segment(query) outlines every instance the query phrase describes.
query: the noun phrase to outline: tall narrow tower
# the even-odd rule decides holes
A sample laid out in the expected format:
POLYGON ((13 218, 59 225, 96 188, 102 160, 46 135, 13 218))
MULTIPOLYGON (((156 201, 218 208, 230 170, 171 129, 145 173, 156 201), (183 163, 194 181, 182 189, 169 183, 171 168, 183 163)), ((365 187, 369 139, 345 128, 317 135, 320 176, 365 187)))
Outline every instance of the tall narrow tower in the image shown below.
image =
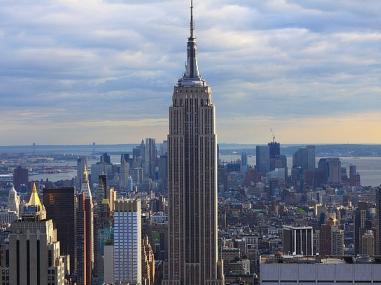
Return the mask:
POLYGON ((82 180, 81 193, 77 195, 76 232, 76 248, 77 268, 76 272, 78 285, 92 285, 92 271, 94 263, 94 234, 93 211, 93 207, 92 196, 89 184, 87 167, 85 164, 82 180))
POLYGON ((223 284, 223 274, 222 265, 218 256, 218 243, 217 218, 218 214, 217 195, 217 140, 215 132, 215 110, 212 101, 211 89, 201 77, 198 69, 196 53, 196 40, 194 35, 193 12, 193 1, 191 1, 191 10, 190 33, 187 46, 187 61, 185 73, 174 88, 172 105, 169 110, 168 160, 169 212, 169 257, 166 275, 163 284, 193 285, 212 284, 223 284))

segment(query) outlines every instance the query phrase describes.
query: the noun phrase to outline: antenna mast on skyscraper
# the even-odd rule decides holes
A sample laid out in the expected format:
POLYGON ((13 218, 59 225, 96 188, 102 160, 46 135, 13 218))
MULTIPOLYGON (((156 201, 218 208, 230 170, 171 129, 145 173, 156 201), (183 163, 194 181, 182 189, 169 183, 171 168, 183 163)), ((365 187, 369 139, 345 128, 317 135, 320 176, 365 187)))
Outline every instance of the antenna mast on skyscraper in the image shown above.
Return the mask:
POLYGON ((190 19, 190 37, 193 38, 194 38, 194 25, 193 10, 194 6, 193 5, 193 0, 191 0, 190 3, 191 16, 190 19))
POLYGON ((270 130, 272 137, 274 143, 276 138, 272 128, 270 130))

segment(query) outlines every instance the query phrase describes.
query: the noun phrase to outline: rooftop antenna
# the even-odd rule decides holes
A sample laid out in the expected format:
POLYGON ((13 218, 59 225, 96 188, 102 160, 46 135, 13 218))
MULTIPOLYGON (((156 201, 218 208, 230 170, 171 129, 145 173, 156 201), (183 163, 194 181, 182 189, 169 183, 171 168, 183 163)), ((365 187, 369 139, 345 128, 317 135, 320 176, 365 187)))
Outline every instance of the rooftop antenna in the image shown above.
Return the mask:
POLYGON ((193 4, 193 0, 191 0, 190 3, 191 16, 190 21, 190 37, 193 38, 194 38, 194 25, 193 10, 194 6, 193 4))
POLYGON ((272 136, 273 142, 274 144, 276 139, 276 138, 272 128, 270 130, 272 136))

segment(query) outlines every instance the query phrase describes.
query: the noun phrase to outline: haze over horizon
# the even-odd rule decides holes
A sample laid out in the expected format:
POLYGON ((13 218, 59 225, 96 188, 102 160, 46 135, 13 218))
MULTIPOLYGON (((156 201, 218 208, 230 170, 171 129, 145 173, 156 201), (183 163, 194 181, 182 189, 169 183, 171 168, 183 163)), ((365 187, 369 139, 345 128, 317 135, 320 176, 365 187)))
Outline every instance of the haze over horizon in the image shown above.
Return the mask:
MULTIPOLYGON (((20 1, 4 0, 0 12, 0 125, 0 145, 57 144, 104 144, 137 143, 144 137, 156 137, 159 141, 166 138, 168 131, 168 112, 174 85, 184 71, 188 30, 188 1, 170 0, 141 0, 137 1, 101 0, 20 1)), ((212 87, 217 111, 217 133, 220 141, 227 143, 266 143, 272 139, 271 129, 282 144, 311 144, 342 143, 381 144, 381 89, 380 85, 381 71, 381 16, 381 1, 369 0, 366 5, 354 0, 327 1, 273 0, 268 1, 252 0, 195 0, 196 31, 200 72, 212 87)))

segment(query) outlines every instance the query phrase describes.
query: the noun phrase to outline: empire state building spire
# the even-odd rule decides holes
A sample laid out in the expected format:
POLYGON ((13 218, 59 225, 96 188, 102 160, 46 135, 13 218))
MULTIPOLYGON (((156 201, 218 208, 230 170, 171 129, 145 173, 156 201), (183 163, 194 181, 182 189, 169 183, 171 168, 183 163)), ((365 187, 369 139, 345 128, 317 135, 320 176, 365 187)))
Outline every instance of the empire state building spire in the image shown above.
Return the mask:
POLYGON ((193 4, 193 0, 191 0, 190 7, 190 14, 191 12, 190 21, 190 35, 188 39, 187 48, 187 58, 186 71, 183 77, 184 80, 200 81, 201 79, 198 68, 197 59, 197 50, 196 39, 194 35, 194 22, 193 11, 194 7, 193 4))
POLYGON ((190 6, 191 12, 190 27, 190 38, 194 38, 194 26, 193 11, 194 7, 193 4, 193 0, 191 0, 190 6))

